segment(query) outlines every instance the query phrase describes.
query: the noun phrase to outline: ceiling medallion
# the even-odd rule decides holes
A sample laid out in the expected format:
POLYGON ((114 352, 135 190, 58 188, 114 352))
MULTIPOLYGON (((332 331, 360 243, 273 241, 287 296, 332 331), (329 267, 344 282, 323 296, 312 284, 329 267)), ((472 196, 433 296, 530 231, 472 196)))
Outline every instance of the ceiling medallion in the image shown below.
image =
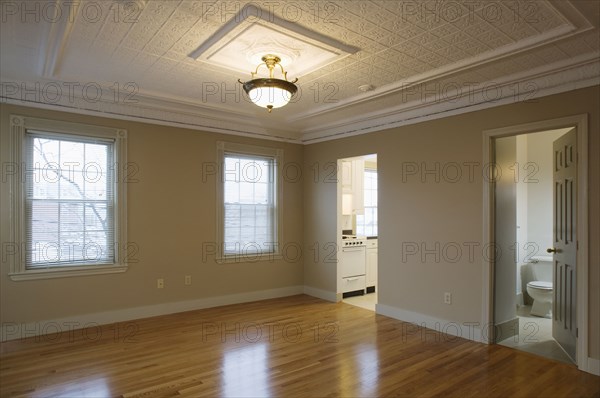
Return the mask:
POLYGON ((272 54, 267 54, 261 58, 263 62, 257 66, 255 71, 251 73, 252 80, 245 82, 238 80, 243 86, 244 90, 248 95, 253 103, 260 107, 267 108, 270 114, 272 109, 282 107, 286 105, 297 91, 297 87, 295 84, 298 80, 297 78, 290 82, 287 79, 287 73, 282 66, 280 57, 272 54), (267 67, 269 72, 268 78, 254 78, 258 73, 259 68, 264 65, 267 67), (275 78, 274 75, 275 66, 279 66, 284 79, 275 78))

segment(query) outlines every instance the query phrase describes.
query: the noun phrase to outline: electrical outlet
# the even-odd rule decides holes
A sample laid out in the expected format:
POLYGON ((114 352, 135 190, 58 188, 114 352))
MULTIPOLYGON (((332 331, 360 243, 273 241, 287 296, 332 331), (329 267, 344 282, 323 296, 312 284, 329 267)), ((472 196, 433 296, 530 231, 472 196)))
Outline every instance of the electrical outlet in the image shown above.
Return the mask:
POLYGON ((157 278, 157 288, 160 289, 164 288, 164 280, 163 278, 159 278, 158 280, 157 278))
POLYGON ((449 305, 452 304, 452 294, 448 292, 445 292, 444 295, 444 303, 449 305))
POLYGON ((192 285, 192 279, 191 275, 186 275, 185 278, 184 284, 190 286, 188 285, 192 285))

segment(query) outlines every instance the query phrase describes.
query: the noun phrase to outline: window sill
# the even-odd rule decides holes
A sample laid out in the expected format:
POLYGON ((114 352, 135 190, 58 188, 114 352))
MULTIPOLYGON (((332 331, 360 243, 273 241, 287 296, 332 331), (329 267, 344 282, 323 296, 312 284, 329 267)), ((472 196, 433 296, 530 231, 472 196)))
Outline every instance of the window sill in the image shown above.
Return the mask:
POLYGON ((29 270, 23 272, 13 273, 9 274, 11 280, 16 281, 47 279, 69 277, 84 276, 117 273, 125 272, 127 269, 127 265, 109 265, 105 266, 80 266, 72 268, 66 267, 51 269, 29 270))

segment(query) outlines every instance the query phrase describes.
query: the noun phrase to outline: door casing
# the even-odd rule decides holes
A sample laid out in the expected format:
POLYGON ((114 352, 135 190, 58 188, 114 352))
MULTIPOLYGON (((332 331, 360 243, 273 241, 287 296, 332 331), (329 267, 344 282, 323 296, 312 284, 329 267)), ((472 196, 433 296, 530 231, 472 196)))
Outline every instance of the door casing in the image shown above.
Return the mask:
MULTIPOLYGON (((576 277, 577 285, 577 324, 578 332, 576 356, 577 366, 580 370, 588 372, 588 251, 588 114, 571 116, 488 130, 483 131, 483 165, 489 165, 493 158, 494 140, 498 138, 570 127, 575 127, 577 131, 577 150, 579 157, 577 168, 577 234, 579 245, 579 249, 577 253, 577 262, 578 272, 576 277)), ((493 262, 492 245, 495 241, 494 230, 494 184, 490 178, 484 178, 483 185, 483 241, 489 248, 490 252, 483 256, 482 315, 482 328, 493 326, 494 291, 493 286, 494 266, 493 262)), ((485 343, 492 344, 494 340, 490 339, 485 343)), ((487 336, 494 336, 488 330, 487 336)))

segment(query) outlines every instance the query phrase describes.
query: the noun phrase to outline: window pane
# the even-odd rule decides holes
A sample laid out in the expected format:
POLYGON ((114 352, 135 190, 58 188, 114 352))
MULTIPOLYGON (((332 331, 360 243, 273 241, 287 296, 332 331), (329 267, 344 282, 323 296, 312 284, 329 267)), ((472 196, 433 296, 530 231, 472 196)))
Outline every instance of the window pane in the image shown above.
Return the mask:
POLYGON ((255 254, 273 252, 274 232, 273 219, 272 215, 274 210, 270 204, 274 203, 274 186, 271 176, 274 159, 254 158, 244 155, 227 154, 225 158, 224 183, 224 254, 255 254))
POLYGON ((95 175, 86 172, 84 175, 84 191, 86 199, 95 200, 104 200, 109 194, 110 187, 108 185, 108 176, 104 173, 95 175))
POLYGON ((234 158, 226 158, 224 164, 225 164, 224 173, 224 180, 227 181, 239 182, 240 178, 239 177, 239 163, 238 159, 234 158))
POLYGON ((59 155, 61 167, 68 168, 79 171, 83 168, 85 161, 84 152, 85 144, 76 142, 64 141, 59 141, 60 150, 59 155))
POLYGON ((113 235, 114 237, 113 209, 114 199, 112 186, 113 180, 110 164, 110 154, 114 145, 110 143, 88 143, 89 139, 82 137, 80 142, 75 136, 63 139, 36 133, 26 140, 27 150, 30 154, 28 168, 33 173, 26 181, 26 238, 29 250, 26 260, 26 267, 57 266, 98 263, 103 264, 114 264, 113 235))
POLYGON ((53 163, 57 165, 60 160, 59 155, 59 141, 55 140, 40 138, 33 138, 33 167, 41 169, 49 166, 48 165, 53 163))
POLYGON ((254 188, 255 184, 254 183, 246 182, 239 182, 238 185, 240 192, 240 203, 249 204, 255 203, 254 202, 254 193, 255 195, 254 188))
POLYGON ((105 173, 109 170, 103 170, 103 166, 108 164, 108 148, 106 145, 94 144, 85 144, 85 160, 86 170, 89 170, 93 168, 98 168, 105 173))
POLYGON ((59 186, 60 196, 61 199, 83 199, 84 195, 84 179, 82 171, 59 170, 61 178, 59 182, 59 186))
POLYGON ((363 236, 377 236, 377 172, 373 170, 365 170, 364 175, 364 204, 365 208, 364 215, 356 215, 357 230, 357 234, 363 236))
POLYGON ((268 196, 268 185, 265 183, 257 183, 253 185, 255 185, 254 198, 255 203, 266 204, 267 204, 269 199, 268 196))
POLYGON ((41 169, 34 169, 31 175, 27 177, 27 182, 29 185, 33 184, 33 190, 31 193, 33 199, 59 199, 59 184, 60 178, 59 174, 48 168, 44 169, 40 168, 41 169))
POLYGON ((239 184, 232 184, 226 183, 224 189, 224 197, 225 203, 239 203, 240 199, 239 188, 239 184))

